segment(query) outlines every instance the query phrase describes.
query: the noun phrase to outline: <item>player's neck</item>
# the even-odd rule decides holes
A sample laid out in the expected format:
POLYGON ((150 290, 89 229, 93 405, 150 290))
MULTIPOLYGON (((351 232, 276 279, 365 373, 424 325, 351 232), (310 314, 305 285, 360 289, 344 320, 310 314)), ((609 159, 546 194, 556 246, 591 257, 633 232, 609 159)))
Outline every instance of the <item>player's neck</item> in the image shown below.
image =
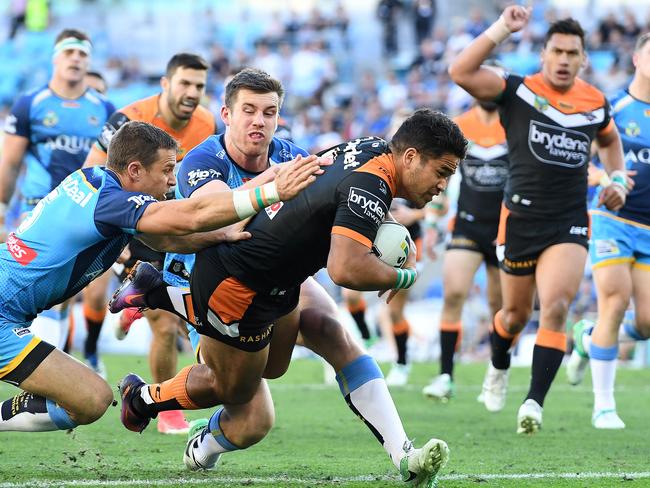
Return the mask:
POLYGON ((158 111, 161 116, 168 127, 175 131, 179 131, 186 127, 189 123, 191 119, 179 119, 175 117, 168 104, 161 94, 158 101, 158 111))
POLYGON ((476 111, 476 115, 480 122, 481 122, 485 125, 490 125, 499 119, 499 115, 498 110, 490 111, 483 109, 479 107, 476 111))
POLYGON ((53 77, 48 84, 49 88, 58 96, 65 99, 77 99, 85 92, 87 87, 83 81, 71 82, 53 77))
POLYGON ((635 75, 629 87, 628 91, 634 98, 647 103, 650 103, 650 79, 644 77, 639 75, 635 75))

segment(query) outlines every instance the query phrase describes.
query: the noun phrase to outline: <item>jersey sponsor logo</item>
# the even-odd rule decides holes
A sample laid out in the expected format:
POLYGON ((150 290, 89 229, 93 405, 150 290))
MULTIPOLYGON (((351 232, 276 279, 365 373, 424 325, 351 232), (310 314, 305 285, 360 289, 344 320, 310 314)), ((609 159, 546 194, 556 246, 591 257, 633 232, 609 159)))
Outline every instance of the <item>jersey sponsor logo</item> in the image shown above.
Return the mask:
POLYGON ((508 172, 507 162, 500 160, 494 160, 489 162, 477 160, 466 160, 461 164, 461 169, 464 180, 469 187, 477 191, 490 192, 494 192, 503 190, 507 178, 508 172))
POLYGON ((153 202, 158 201, 153 196, 144 194, 141 194, 136 196, 136 195, 131 196, 126 200, 132 202, 136 205, 136 208, 138 208, 145 204, 147 202, 153 202))
POLYGON ((61 188, 65 194, 73 200, 77 204, 81 207, 84 208, 93 196, 94 192, 89 189, 81 189, 79 185, 79 180, 69 175, 61 184, 61 188))
POLYGON ((29 334, 31 334, 31 330, 29 328, 25 327, 22 327, 18 328, 12 329, 12 332, 19 338, 29 334))
POLYGON ((577 168, 581 167, 588 161, 590 152, 590 140, 584 133, 531 120, 529 132, 529 148, 534 156, 541 162, 548 164, 571 168, 577 168))
POLYGON ((584 236, 588 236, 588 227, 580 226, 571 226, 570 231, 569 229, 569 234, 574 235, 584 236))
POLYGON ((12 232, 7 238, 6 245, 10 253, 17 262, 23 266, 27 265, 37 257, 38 253, 28 246, 12 232))
POLYGON ((15 134, 16 132, 17 117, 13 114, 9 114, 5 119, 5 123, 3 128, 5 133, 11 134, 15 134))
POLYGON ((265 208, 265 211, 271 221, 274 218, 282 207, 283 206, 283 202, 277 202, 265 208))
POLYGON ((254 335, 240 336, 240 343, 252 343, 264 341, 270 338, 273 325, 269 325, 258 334, 254 335))
POLYGON ((593 243, 596 257, 603 258, 617 256, 620 254, 620 249, 615 239, 596 239, 593 243))
POLYGON ((61 134, 54 138, 48 137, 45 146, 51 150, 59 150, 74 155, 82 153, 86 153, 90 151, 92 144, 91 138, 86 137, 65 135, 61 134))
POLYGON ((630 149, 625 154, 625 159, 627 162, 638 163, 650 164, 650 148, 642 148, 635 152, 634 150, 630 149))
POLYGON ((369 140, 373 138, 366 138, 364 139, 356 139, 347 143, 343 150, 344 154, 344 170, 352 168, 358 167, 361 163, 356 160, 356 156, 362 153, 362 151, 356 147, 362 142, 369 140))
POLYGON ((196 169, 189 172, 187 178, 188 185, 192 187, 197 185, 199 182, 209 178, 214 179, 221 178, 223 174, 213 169, 209 169, 205 170, 196 169))
POLYGON ((387 205, 373 194, 363 189, 356 187, 351 187, 349 191, 348 202, 348 208, 355 214, 365 219, 369 219, 378 225, 382 223, 388 211, 387 205))

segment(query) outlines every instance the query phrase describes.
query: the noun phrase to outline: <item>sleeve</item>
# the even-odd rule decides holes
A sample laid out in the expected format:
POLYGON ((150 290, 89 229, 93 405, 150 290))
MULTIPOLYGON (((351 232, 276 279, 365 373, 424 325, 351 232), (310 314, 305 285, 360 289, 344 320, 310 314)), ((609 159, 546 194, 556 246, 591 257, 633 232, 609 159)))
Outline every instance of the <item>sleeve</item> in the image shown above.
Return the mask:
POLYGON ((614 120, 612 116, 612 106, 606 98, 603 109, 604 107, 604 117, 603 121, 600 125, 598 130, 598 134, 601 135, 608 133, 614 129, 615 125, 614 120))
POLYGON ((31 135, 30 110, 32 98, 26 95, 22 95, 15 103, 5 121, 4 128, 5 133, 20 136, 29 139, 31 135))
POLYGON ((147 207, 152 203, 158 201, 151 195, 125 191, 118 188, 108 190, 103 190, 98 199, 97 205, 95 209, 95 224, 102 235, 109 237, 119 233, 137 234, 137 224, 147 207))
POLYGON ((102 128, 101 132, 97 139, 96 144, 99 149, 106 153, 111 139, 120 127, 130 120, 127 115, 122 112, 118 111, 112 113, 102 128))
POLYGON ((196 147, 186 155, 178 166, 177 175, 177 187, 179 194, 188 199, 193 192, 209 182, 215 180, 223 181, 228 184, 229 166, 228 162, 216 155, 217 151, 210 150, 210 145, 203 147, 201 145, 196 147))
POLYGON ((506 105, 513 97, 518 87, 524 79, 521 76, 509 73, 504 73, 504 77, 503 90, 499 96, 494 100, 497 104, 502 105, 506 105))
POLYGON ((341 182, 337 190, 338 205, 332 229, 332 234, 344 235, 357 241, 370 249, 375 238, 379 226, 384 220, 388 213, 392 197, 385 183, 380 177, 370 173, 353 172, 341 182))

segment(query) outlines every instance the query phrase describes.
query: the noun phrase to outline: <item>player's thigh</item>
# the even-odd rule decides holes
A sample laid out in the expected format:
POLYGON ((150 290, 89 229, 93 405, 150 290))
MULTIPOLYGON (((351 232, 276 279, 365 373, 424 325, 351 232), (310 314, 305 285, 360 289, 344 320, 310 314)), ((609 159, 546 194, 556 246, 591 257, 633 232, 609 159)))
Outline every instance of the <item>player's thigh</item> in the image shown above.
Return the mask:
POLYGON ((636 325, 637 329, 642 333, 644 337, 650 337, 650 265, 635 265, 632 269, 633 297, 634 297, 636 325))
POLYGON ((532 312, 533 302, 535 294, 535 278, 534 274, 519 275, 512 274, 500 269, 500 277, 502 300, 503 319, 507 330, 512 333, 517 333, 522 330, 528 321, 532 312))
POLYGON ((354 305, 360 302, 363 298, 362 292, 345 288, 341 288, 341 293, 344 300, 346 304, 354 305))
POLYGON ((272 427, 275 420, 275 412, 271 393, 266 380, 262 380, 259 385, 253 397, 249 402, 242 404, 224 404, 225 411, 221 418, 222 422, 225 416, 231 429, 235 430, 246 437, 255 437, 262 438, 272 427))
POLYGON ((86 304, 95 310, 104 310, 107 304, 106 295, 111 279, 114 274, 112 270, 108 270, 96 279, 89 283, 83 291, 83 295, 84 303, 86 304))
POLYGON ((449 249, 444 253, 443 274, 443 284, 445 296, 466 296, 474 280, 474 275, 481 264, 483 260, 483 255, 477 252, 459 249, 449 249))
POLYGON ((264 373, 264 377, 271 379, 280 377, 287 371, 296 341, 298 333, 300 321, 300 312, 297 306, 293 311, 276 320, 273 329, 273 335, 270 342, 268 358, 267 364, 264 373))

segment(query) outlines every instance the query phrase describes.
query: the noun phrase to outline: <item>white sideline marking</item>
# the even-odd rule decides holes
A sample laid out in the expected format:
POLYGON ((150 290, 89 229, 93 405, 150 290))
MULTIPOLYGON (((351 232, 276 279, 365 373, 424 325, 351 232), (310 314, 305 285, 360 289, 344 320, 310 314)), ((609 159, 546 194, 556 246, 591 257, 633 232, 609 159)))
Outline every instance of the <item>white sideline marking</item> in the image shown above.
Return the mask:
MULTIPOLYGON (((134 479, 130 480, 32 480, 21 482, 0 482, 0 488, 49 488, 57 486, 81 487, 88 486, 167 486, 194 485, 235 484, 244 482, 268 485, 276 485, 281 482, 307 485, 326 484, 346 482, 368 482, 398 480, 396 477, 380 476, 334 477, 330 479, 279 477, 257 478, 244 476, 239 478, 218 476, 214 478, 192 479, 183 478, 179 479, 145 480, 134 479)), ((584 472, 582 473, 524 473, 502 474, 457 474, 443 475, 438 478, 442 481, 488 480, 546 479, 550 480, 565 479, 597 479, 601 478, 612 479, 616 478, 627 479, 641 479, 650 478, 650 472, 584 472)))

